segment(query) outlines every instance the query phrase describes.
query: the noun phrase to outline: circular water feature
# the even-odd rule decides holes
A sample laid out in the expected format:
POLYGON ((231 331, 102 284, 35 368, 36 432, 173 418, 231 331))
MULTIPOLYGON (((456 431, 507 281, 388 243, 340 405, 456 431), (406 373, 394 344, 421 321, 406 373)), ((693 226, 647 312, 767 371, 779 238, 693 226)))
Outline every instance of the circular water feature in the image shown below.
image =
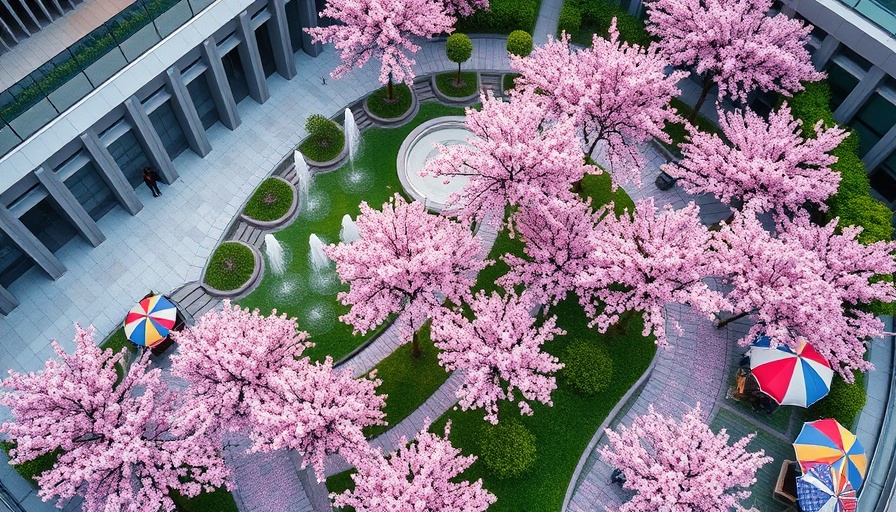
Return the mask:
POLYGON ((416 200, 425 202, 427 208, 438 213, 445 207, 451 194, 461 191, 468 182, 470 177, 462 176, 451 177, 446 184, 445 177, 421 177, 419 173, 429 159, 436 157, 440 154, 433 144, 439 143, 448 146, 455 144, 465 144, 467 139, 473 134, 465 127, 465 116, 446 116, 427 121, 412 131, 403 142, 398 153, 397 166, 399 178, 406 192, 416 200))

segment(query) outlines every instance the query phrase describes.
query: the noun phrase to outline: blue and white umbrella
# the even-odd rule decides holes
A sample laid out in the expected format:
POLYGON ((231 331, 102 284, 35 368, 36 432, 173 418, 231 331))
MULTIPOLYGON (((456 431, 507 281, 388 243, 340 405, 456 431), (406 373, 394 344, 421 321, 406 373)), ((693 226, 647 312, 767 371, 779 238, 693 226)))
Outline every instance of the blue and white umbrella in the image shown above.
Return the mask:
POLYGON ((799 504, 803 512, 855 512, 857 504, 856 491, 849 482, 841 473, 828 464, 818 464, 813 467, 797 480, 797 492, 799 504))

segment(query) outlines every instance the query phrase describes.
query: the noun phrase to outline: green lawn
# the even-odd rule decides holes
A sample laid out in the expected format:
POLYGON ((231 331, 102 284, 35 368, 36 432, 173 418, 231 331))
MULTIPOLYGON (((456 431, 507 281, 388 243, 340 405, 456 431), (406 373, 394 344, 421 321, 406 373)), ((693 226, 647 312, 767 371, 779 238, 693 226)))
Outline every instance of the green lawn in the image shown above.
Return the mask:
POLYGON ((392 194, 403 191, 397 175, 396 164, 398 150, 405 137, 422 122, 437 117, 449 115, 463 115, 463 109, 424 103, 414 121, 395 129, 371 128, 363 133, 360 154, 353 167, 347 164, 334 171, 315 176, 311 185, 308 204, 302 205, 297 220, 274 236, 284 247, 289 259, 286 272, 281 277, 267 271, 256 290, 238 302, 241 306, 261 309, 262 314, 270 314, 272 309, 298 319, 300 329, 307 330, 316 346, 306 353, 319 360, 328 354, 338 359, 363 343, 369 336, 353 335, 351 327, 337 319, 349 310, 335 299, 337 292, 348 288, 339 282, 334 266, 315 277, 311 277, 309 257, 309 236, 313 233, 320 237, 324 243, 338 243, 343 214, 350 214, 354 219, 358 216, 360 202, 366 200, 372 207, 379 208, 392 194))
MULTIPOLYGON (((683 124, 667 123, 663 131, 670 136, 672 140, 671 144, 662 143, 672 154, 680 158, 681 154, 679 147, 681 143, 685 142, 688 133, 683 124)), ((721 135, 721 131, 717 125, 702 115, 698 115, 693 124, 703 132, 712 133, 721 135)), ((675 108, 679 115, 683 118, 689 117, 693 111, 692 107, 677 98, 672 98, 670 105, 675 108)))
POLYGON ((366 101, 367 107, 377 116, 388 119, 400 117, 410 109, 412 104, 412 96, 409 86, 403 84, 393 84, 393 102, 390 103, 388 99, 388 88, 384 87, 377 90, 370 94, 366 101))
POLYGON ((476 72, 461 72, 461 86, 457 87, 455 83, 457 76, 456 72, 443 73, 436 76, 436 83, 440 92, 448 97, 459 98, 470 96, 478 90, 478 78, 476 72))

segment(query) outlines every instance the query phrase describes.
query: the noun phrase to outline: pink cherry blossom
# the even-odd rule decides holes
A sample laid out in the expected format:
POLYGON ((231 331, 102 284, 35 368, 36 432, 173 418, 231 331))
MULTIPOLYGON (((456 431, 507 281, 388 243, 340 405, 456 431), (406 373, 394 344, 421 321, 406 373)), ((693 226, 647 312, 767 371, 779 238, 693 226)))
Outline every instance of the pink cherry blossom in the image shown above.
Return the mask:
POLYGON ((720 99, 727 96, 745 102, 747 94, 756 89, 788 94, 804 89, 800 81, 818 81, 826 74, 815 71, 806 48, 811 27, 782 13, 772 16, 766 15, 772 9, 772 0, 651 0, 645 2, 648 18, 647 31, 658 38, 660 51, 677 67, 692 67, 703 79, 704 88, 694 111, 698 112, 712 83, 718 86, 720 99))
MULTIPOLYGON (((446 12, 446 3, 442 0, 328 0, 327 5, 320 15, 339 22, 325 27, 304 28, 313 37, 313 41, 325 43, 333 42, 343 63, 330 74, 334 78, 341 78, 354 67, 362 67, 372 58, 380 60, 382 64, 379 79, 381 83, 403 82, 412 87, 415 61, 412 56, 421 48, 415 43, 414 38, 430 38, 443 33, 451 33, 456 19, 446 12)), ((462 6, 452 3, 453 9, 463 12, 462 6)))
POLYGON ((447 438, 450 432, 450 422, 446 425, 444 438, 428 432, 430 423, 428 417, 423 428, 417 436, 416 441, 409 444, 404 436, 398 441, 399 450, 384 457, 379 448, 370 455, 354 462, 359 471, 351 476, 355 487, 340 494, 330 494, 336 508, 351 506, 358 512, 408 511, 431 512, 483 512, 496 501, 496 497, 483 488, 481 479, 474 482, 458 481, 458 477, 475 462, 476 456, 461 456, 460 450, 453 447, 447 438))
POLYGON ((756 435, 751 434, 729 445, 729 436, 725 428, 715 434, 704 421, 699 406, 686 413, 680 421, 657 413, 651 404, 646 415, 637 416, 629 427, 621 425, 617 431, 605 430, 609 443, 598 450, 602 459, 614 467, 621 469, 626 479, 623 488, 636 492, 633 498, 619 508, 619 512, 648 512, 665 511, 672 512, 748 510, 740 503, 752 494, 748 489, 756 482, 755 472, 773 459, 764 455, 764 451, 749 452, 745 448, 756 435))
POLYGON ((594 34, 591 47, 574 50, 570 45, 570 35, 563 33, 558 41, 550 37, 546 44, 538 47, 527 57, 511 56, 511 66, 523 76, 518 80, 525 89, 537 88, 549 101, 548 111, 553 119, 572 118, 586 145, 586 152, 591 155, 599 141, 605 143, 615 185, 630 181, 638 183, 644 160, 636 144, 655 137, 668 142, 668 136, 662 131, 665 123, 677 120, 674 109, 669 107, 669 100, 681 93, 675 84, 688 74, 681 72, 666 73, 667 60, 652 47, 648 49, 620 41, 614 18, 610 27, 608 40, 594 34))
POLYGON ((489 0, 444 0, 445 8, 446 12, 450 15, 455 15, 467 17, 474 13, 475 10, 480 9, 489 10, 489 0))
POLYGON ((85 330, 76 325, 76 352, 67 355, 58 343, 52 342, 58 359, 47 361, 43 370, 24 375, 12 371, 2 385, 9 390, 0 397, 0 404, 10 408, 13 419, 0 427, 18 445, 12 452, 12 463, 18 464, 58 449, 62 451, 54 467, 38 475, 39 494, 45 501, 57 496, 60 507, 76 496, 84 497, 83 509, 89 511, 123 510, 172 511, 175 507, 169 495, 171 488, 188 497, 225 485, 228 472, 221 457, 220 438, 208 434, 206 422, 185 420, 178 400, 162 381, 160 369, 149 370, 149 352, 130 365, 120 382, 115 368, 122 363, 126 350, 116 353, 96 347, 93 328, 85 330))
POLYGON ((580 301, 586 312, 602 333, 619 320, 621 315, 629 311, 642 312, 644 319, 643 335, 655 334, 657 345, 666 345, 665 308, 667 303, 689 304, 707 317, 725 305, 722 295, 708 287, 704 279, 713 275, 716 267, 716 256, 710 252, 711 233, 699 220, 699 209, 693 201, 679 211, 667 204, 661 211, 654 205, 653 198, 639 200, 633 214, 625 213, 618 220, 611 215, 595 232, 594 248, 590 253, 588 267, 577 279, 580 301))
POLYGON ((494 424, 498 424, 498 402, 502 400, 516 401, 516 391, 521 395, 518 404, 522 415, 532 415, 532 410, 527 400, 533 400, 552 406, 551 393, 556 387, 554 373, 563 367, 557 358, 541 350, 541 345, 566 332, 556 326, 556 317, 549 317, 536 328, 536 320, 531 313, 533 306, 526 298, 510 294, 504 299, 496 292, 487 295, 481 290, 470 304, 473 317, 472 322, 456 311, 443 314, 432 323, 431 337, 441 351, 438 356, 440 364, 448 371, 463 370, 464 381, 457 393, 462 410, 483 408, 486 412, 485 419, 494 424))
POLYGON ((428 214, 420 202, 408 204, 397 194, 379 211, 370 208, 365 201, 360 204, 361 212, 356 221, 361 238, 356 241, 329 246, 324 249, 327 255, 336 262, 336 269, 343 282, 350 284, 350 290, 337 295, 340 301, 352 309, 339 319, 353 326, 356 332, 366 333, 384 321, 390 314, 399 313, 400 336, 406 343, 429 317, 441 310, 443 297, 458 305, 468 298, 477 273, 489 263, 479 258, 482 248, 480 240, 472 235, 468 224, 460 224, 442 216, 428 214))
POLYGON ((680 146, 684 157, 676 164, 665 164, 662 169, 672 176, 680 179, 679 183, 691 194, 711 193, 727 204, 736 201, 746 203, 759 212, 772 211, 781 215, 796 211, 809 202, 826 211, 825 200, 836 192, 840 181, 840 173, 829 168, 838 159, 829 154, 847 135, 840 127, 822 128, 821 121, 815 126, 816 137, 804 139, 800 129, 801 122, 793 118, 786 102, 779 110, 772 112, 767 121, 751 111, 719 112, 719 125, 724 135, 724 140, 717 135, 703 132, 688 124, 690 140, 680 146))
POLYGON ((466 114, 466 126, 475 136, 468 139, 468 145, 460 144, 448 146, 436 145, 441 155, 428 161, 421 176, 469 176, 470 180, 463 190, 451 196, 448 212, 464 220, 489 220, 494 224, 501 224, 507 206, 519 206, 542 202, 544 197, 571 197, 570 188, 572 184, 581 180, 586 173, 601 173, 596 167, 585 164, 573 124, 568 118, 546 127, 543 101, 533 92, 517 96, 508 102, 495 98, 490 92, 482 97, 482 110, 468 108, 466 114))

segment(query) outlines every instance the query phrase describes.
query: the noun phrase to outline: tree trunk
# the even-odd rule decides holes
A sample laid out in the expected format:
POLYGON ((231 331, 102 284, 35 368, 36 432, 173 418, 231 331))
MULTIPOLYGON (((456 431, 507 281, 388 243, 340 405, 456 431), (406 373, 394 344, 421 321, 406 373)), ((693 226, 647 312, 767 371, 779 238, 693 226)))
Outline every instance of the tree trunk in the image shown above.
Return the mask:
POLYGON ((388 94, 387 99, 390 103, 394 101, 393 86, 392 76, 390 72, 387 88, 388 94))
POLYGON ((721 329, 733 322, 739 319, 747 316, 751 312, 745 312, 735 315, 723 321, 720 321, 718 325, 717 324, 717 329, 721 329))
POLYGON ((460 88, 461 86, 461 63, 458 63, 458 67, 457 76, 455 82, 456 87, 460 88))
POLYGON ((412 355, 414 359, 418 359, 422 356, 422 352, 420 348, 419 339, 419 330, 413 333, 412 340, 412 355))
POLYGON ((584 191, 583 186, 583 180, 576 180, 572 185, 572 190, 575 194, 582 195, 584 191))
POLYGON ((703 79, 703 83, 702 90, 694 109, 686 121, 693 123, 696 118, 699 114, 701 108, 703 104, 712 85, 712 81, 707 74, 703 79))

